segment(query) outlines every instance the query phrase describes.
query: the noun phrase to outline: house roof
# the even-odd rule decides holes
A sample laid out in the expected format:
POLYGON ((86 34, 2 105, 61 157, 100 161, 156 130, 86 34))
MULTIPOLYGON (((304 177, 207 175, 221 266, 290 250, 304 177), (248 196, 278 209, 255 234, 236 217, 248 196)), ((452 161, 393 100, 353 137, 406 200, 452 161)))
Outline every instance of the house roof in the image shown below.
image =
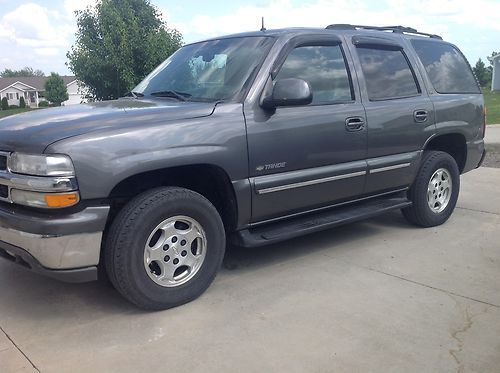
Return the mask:
MULTIPOLYGON (((0 78, 0 91, 1 91, 17 82, 23 83, 24 84, 35 88, 39 91, 44 91, 45 83, 48 77, 10 77, 6 78, 0 78)), ((76 80, 76 76, 61 76, 66 85, 67 85, 76 80)))
POLYGON ((491 62, 500 58, 500 53, 492 57, 488 57, 488 60, 491 62))

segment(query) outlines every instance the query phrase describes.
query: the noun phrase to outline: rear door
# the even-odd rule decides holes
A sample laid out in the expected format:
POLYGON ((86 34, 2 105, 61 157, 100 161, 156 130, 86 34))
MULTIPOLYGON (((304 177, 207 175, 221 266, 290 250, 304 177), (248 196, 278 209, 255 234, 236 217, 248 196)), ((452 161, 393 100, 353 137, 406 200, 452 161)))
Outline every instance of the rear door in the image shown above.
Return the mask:
POLYGON ((299 78, 307 81, 313 90, 313 103, 304 106, 279 107, 274 110, 263 110, 259 104, 259 100, 245 102, 244 109, 247 127, 250 179, 253 186, 252 203, 252 221, 257 222, 318 208, 362 194, 366 172, 366 141, 365 112, 351 79, 349 63, 339 38, 309 35, 292 40, 285 45, 269 72, 268 86, 280 79, 299 78))
POLYGON ((397 38, 363 36, 352 36, 350 46, 358 73, 363 77, 360 81, 361 94, 366 111, 368 127, 367 153, 368 173, 365 194, 375 194, 406 187, 411 183, 418 169, 422 149, 426 140, 434 130, 434 108, 428 96, 424 91, 422 79, 417 69, 411 53, 407 52, 404 41, 397 38))

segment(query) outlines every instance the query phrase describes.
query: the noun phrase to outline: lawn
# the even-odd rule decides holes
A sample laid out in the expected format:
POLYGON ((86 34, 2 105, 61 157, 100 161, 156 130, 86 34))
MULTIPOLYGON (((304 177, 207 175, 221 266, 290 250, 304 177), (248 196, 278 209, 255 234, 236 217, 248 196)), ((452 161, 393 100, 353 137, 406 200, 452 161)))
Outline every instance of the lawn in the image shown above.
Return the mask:
POLYGON ((4 110, 0 111, 0 118, 1 118, 17 114, 32 110, 34 110, 35 109, 25 108, 22 109, 20 108, 16 109, 14 109, 4 110))
POLYGON ((488 90, 483 90, 483 93, 487 110, 487 124, 500 124, 500 92, 492 92, 488 90))

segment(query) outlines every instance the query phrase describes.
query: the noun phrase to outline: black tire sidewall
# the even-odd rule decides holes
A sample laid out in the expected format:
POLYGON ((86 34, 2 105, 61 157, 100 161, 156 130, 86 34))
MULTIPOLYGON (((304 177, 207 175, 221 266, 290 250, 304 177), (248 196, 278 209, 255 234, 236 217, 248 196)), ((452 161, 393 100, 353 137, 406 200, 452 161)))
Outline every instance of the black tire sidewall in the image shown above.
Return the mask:
MULTIPOLYGON (((123 241, 127 246, 120 249, 121 262, 114 270, 119 290, 128 298, 142 307, 162 309, 182 304, 194 299, 203 293, 213 280, 221 265, 225 249, 225 235, 222 222, 215 208, 203 196, 191 191, 177 193, 177 198, 161 198, 144 208, 144 204, 138 203, 136 208, 128 211, 128 216, 123 217, 121 221, 127 221, 127 218, 136 217, 132 223, 122 225, 121 229, 117 229, 116 234, 126 236, 123 241), (202 227, 205 233, 207 243, 205 259, 201 267, 194 277, 184 284, 174 287, 164 287, 154 282, 147 273, 144 264, 144 252, 147 239, 155 228, 165 219, 180 215, 187 216, 197 221, 202 227), (138 214, 137 209, 141 210, 138 214)), ((145 199, 152 198, 149 194, 145 199)), ((163 193, 159 189, 157 193, 163 193)))
POLYGON ((413 194, 413 204, 412 208, 416 209, 420 219, 425 226, 436 226, 444 223, 451 215, 456 205, 458 199, 460 186, 460 176, 458 167, 453 157, 446 153, 442 152, 431 152, 426 155, 424 160, 422 169, 420 170, 413 194), (433 212, 430 207, 427 200, 428 184, 434 172, 441 168, 447 170, 451 176, 452 186, 451 196, 447 206, 444 210, 438 213, 433 212))

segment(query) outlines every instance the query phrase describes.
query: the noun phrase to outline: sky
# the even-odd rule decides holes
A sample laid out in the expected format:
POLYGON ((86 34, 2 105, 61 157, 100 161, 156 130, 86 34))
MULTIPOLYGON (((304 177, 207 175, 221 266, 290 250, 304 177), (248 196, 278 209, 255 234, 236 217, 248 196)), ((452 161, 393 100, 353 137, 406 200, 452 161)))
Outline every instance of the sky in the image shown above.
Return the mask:
MULTIPOLYGON (((168 26, 181 32, 185 43, 225 34, 260 29, 261 17, 264 16, 267 29, 286 27, 322 27, 334 23, 344 23, 374 25, 400 25, 413 27, 423 32, 439 34, 446 40, 458 45, 472 65, 481 57, 487 64, 486 57, 494 51, 500 51, 500 0, 370 0, 268 0, 194 1, 150 0, 160 11, 168 26)), ((66 53, 74 43, 76 28, 75 11, 94 4, 95 0, 38 0, 24 1, 0 0, 0 72, 6 68, 17 69, 27 66, 49 73, 54 72, 65 75, 71 74, 66 65, 66 53)))

